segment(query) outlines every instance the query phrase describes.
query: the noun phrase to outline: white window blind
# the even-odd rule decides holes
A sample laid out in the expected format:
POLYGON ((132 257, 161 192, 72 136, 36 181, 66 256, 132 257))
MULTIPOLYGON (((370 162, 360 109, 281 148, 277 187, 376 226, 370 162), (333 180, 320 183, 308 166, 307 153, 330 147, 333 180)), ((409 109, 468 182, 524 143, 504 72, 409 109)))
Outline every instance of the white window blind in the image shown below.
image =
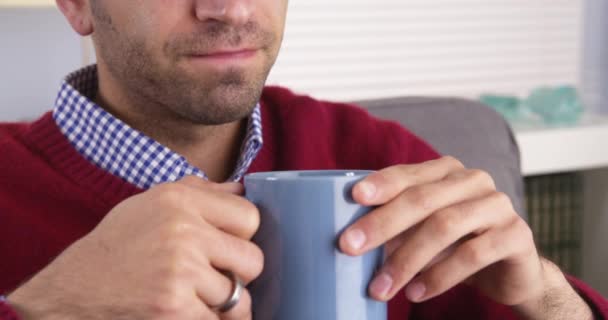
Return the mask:
POLYGON ((582 85, 587 108, 595 112, 608 113, 608 39, 606 32, 608 29, 608 1, 602 0, 585 0, 585 26, 583 68, 582 85))
POLYGON ((321 98, 337 100, 351 100, 408 95, 452 95, 476 97, 483 92, 494 92, 524 95, 538 85, 579 84, 582 30, 583 0, 291 0, 283 49, 269 79, 268 84, 278 84, 321 98))

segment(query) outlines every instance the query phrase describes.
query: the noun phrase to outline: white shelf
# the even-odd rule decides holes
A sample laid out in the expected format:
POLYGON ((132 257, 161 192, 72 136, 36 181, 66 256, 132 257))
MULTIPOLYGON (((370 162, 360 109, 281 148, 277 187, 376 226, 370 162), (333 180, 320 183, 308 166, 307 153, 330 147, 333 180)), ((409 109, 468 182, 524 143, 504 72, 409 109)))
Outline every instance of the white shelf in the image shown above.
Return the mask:
POLYGON ((577 171, 602 167, 608 167, 608 116, 600 115, 586 114, 577 125, 556 127, 543 124, 514 124, 513 128, 520 148, 522 161, 522 174, 527 175, 533 175, 572 171, 577 171))
POLYGON ((0 0, 0 8, 3 7, 52 7, 56 5, 54 0, 0 0))

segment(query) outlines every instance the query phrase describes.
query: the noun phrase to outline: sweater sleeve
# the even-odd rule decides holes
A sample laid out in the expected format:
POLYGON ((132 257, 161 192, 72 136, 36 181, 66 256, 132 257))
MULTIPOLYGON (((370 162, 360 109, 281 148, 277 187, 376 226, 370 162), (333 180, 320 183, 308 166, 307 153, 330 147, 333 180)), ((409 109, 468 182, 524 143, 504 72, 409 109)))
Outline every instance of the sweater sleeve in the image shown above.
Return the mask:
POLYGON ((5 298, 6 297, 0 296, 0 320, 20 320, 20 318, 17 314, 15 310, 8 304, 5 298))
POLYGON ((604 319, 608 320, 608 300, 599 293, 593 289, 588 285, 582 281, 574 277, 567 275, 566 276, 569 282, 583 299, 587 302, 592 309, 594 313, 596 319, 604 319))
POLYGON ((385 124, 385 132, 383 136, 388 142, 388 150, 385 150, 384 154, 386 155, 383 160, 386 161, 385 166, 390 166, 400 164, 414 164, 436 159, 441 156, 431 145, 402 126, 395 122, 387 121, 385 124))
MULTIPOLYGON (((459 319, 469 319, 474 320, 493 319, 516 320, 520 319, 510 307, 496 302, 484 295, 478 290, 472 287, 461 284, 449 290, 443 294, 425 302, 409 306, 404 297, 399 305, 391 300, 393 310, 389 310, 389 314, 392 312, 394 316, 388 319, 408 319, 404 316, 408 316, 412 319, 444 320, 459 319)), ((608 320, 608 301, 587 285, 581 281, 573 277, 566 275, 567 279, 574 288, 592 309, 597 320, 605 319, 608 320)))

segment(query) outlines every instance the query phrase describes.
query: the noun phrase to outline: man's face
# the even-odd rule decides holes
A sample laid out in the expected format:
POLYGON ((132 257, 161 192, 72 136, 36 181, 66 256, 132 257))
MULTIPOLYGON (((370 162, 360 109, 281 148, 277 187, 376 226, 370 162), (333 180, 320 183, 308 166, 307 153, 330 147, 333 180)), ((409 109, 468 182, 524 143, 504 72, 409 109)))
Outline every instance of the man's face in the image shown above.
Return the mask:
MULTIPOLYGON (((194 123, 210 125, 227 123, 246 117, 252 110, 259 98, 268 74, 277 57, 283 33, 288 0, 90 0, 93 17, 94 30, 93 37, 97 50, 99 65, 103 64, 120 87, 125 88, 130 98, 142 102, 148 101, 161 106, 175 115, 194 123)), ((146 105, 139 106, 145 112, 146 105)))

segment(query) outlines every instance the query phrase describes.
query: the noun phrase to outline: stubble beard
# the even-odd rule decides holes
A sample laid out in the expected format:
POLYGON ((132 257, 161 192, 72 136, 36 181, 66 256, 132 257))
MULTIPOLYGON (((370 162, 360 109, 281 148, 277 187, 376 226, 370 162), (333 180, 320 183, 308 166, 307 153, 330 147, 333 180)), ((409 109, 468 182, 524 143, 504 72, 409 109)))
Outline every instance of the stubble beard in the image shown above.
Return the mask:
POLYGON ((163 56, 171 58, 168 63, 160 63, 147 47, 145 38, 133 35, 125 36, 113 24, 110 17, 102 10, 93 8, 97 23, 94 37, 99 47, 99 52, 110 74, 126 91, 138 112, 163 114, 196 124, 209 125, 220 125, 240 120, 250 115, 260 98, 266 80, 277 54, 272 52, 271 47, 276 40, 272 33, 262 30, 255 23, 249 23, 239 29, 221 24, 201 27, 195 34, 178 36, 167 43, 163 48, 163 56), (261 45, 260 51, 264 58, 262 64, 249 69, 239 68, 229 68, 220 73, 208 74, 196 74, 179 65, 180 54, 214 47, 218 44, 226 44, 237 46, 244 39, 261 45))

